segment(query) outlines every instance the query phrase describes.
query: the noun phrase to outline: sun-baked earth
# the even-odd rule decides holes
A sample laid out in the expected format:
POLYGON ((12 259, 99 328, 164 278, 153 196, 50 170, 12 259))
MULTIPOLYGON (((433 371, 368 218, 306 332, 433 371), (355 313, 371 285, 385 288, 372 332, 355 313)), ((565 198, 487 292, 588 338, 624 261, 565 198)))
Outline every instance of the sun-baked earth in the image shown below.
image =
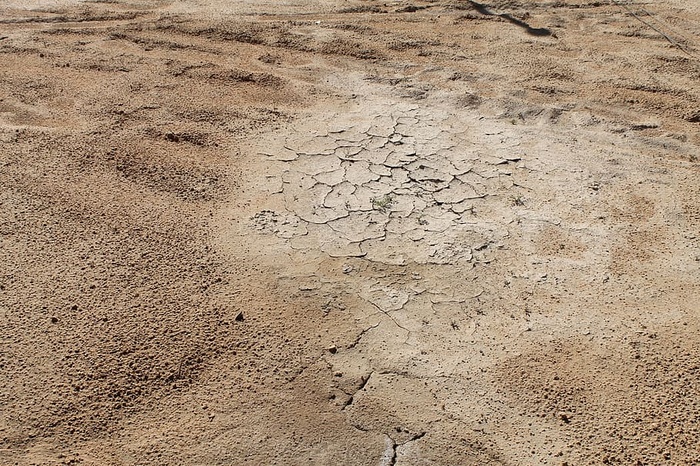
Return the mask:
POLYGON ((5 0, 0 4, 0 465, 13 465, 686 465, 700 462, 700 6, 689 1, 417 1, 5 0))

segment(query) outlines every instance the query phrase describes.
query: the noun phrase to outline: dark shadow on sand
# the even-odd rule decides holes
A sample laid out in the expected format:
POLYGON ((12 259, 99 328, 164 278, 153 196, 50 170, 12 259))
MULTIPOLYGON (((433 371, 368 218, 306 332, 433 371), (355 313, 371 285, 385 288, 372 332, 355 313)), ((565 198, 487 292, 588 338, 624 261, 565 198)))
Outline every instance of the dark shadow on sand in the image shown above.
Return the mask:
POLYGON ((525 22, 516 18, 509 14, 505 13, 501 13, 501 14, 490 11, 487 6, 471 0, 469 2, 475 10, 481 14, 489 16, 497 16, 506 20, 511 23, 524 29, 527 34, 540 37, 547 36, 551 36, 552 32, 546 28, 533 28, 525 22))

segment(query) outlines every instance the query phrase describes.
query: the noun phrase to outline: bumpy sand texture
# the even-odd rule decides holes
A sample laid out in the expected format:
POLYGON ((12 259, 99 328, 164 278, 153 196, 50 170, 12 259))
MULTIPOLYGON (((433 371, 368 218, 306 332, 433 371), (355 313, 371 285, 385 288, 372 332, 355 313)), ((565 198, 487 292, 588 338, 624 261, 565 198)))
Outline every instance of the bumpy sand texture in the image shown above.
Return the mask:
POLYGON ((215 465, 261 464, 374 465, 694 464, 700 462, 700 150, 700 8, 675 0, 642 2, 296 1, 44 1, 2 3, 0 15, 0 464, 215 465))

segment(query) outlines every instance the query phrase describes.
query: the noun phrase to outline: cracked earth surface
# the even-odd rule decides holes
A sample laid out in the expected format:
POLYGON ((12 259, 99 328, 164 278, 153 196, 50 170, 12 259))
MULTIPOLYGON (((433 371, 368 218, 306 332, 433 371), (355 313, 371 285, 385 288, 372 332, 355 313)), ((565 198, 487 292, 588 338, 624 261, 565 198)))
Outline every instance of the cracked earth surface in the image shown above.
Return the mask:
POLYGON ((344 2, 92 1, 10 1, 0 6, 0 268, 0 464, 228 464, 466 465, 693 464, 700 462, 700 321, 700 220, 698 168, 700 105, 700 9, 678 1, 640 2, 344 2))

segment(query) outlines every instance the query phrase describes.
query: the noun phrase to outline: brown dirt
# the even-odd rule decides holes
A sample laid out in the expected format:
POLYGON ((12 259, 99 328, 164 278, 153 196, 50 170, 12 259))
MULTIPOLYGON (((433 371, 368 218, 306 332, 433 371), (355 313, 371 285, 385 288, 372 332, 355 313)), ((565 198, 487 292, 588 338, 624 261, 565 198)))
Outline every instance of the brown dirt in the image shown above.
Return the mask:
POLYGON ((344 1, 240 2, 179 0, 7 1, 0 11, 0 464, 37 465, 227 464, 467 465, 700 464, 700 192, 698 150, 700 143, 700 8, 678 0, 647 2, 594 2, 344 1))

